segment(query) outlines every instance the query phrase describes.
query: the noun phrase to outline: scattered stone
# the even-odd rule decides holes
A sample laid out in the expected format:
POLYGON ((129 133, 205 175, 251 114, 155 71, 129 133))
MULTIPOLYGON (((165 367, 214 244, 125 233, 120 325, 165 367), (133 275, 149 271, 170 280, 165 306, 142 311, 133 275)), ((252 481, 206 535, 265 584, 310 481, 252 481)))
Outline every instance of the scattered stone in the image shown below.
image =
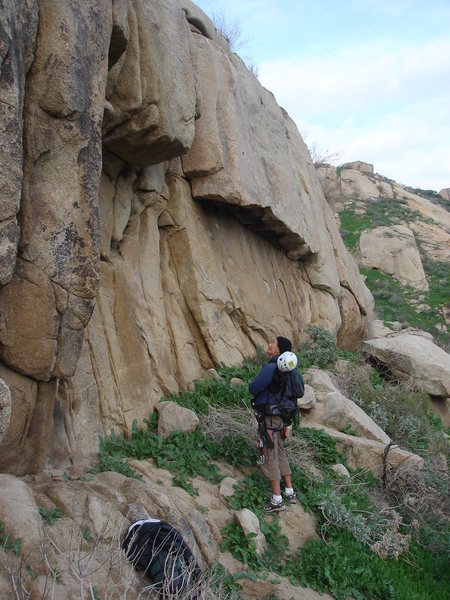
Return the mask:
POLYGON ((426 312, 428 312, 432 309, 431 308, 429 305, 425 304, 419 304, 416 308, 416 312, 421 313, 426 312))
POLYGON ((385 337, 394 331, 388 327, 384 325, 383 321, 379 320, 374 320, 370 326, 369 334, 371 339, 375 339, 385 337))
POLYGON ((158 434, 167 437, 172 431, 180 431, 183 433, 191 433, 195 431, 199 424, 199 420, 196 414, 191 410, 181 406, 177 403, 172 401, 166 401, 156 404, 155 407, 159 415, 158 424, 158 434))
POLYGON ((214 368, 211 368, 206 371, 205 376, 210 379, 222 381, 224 381, 224 380, 214 368))
POLYGON ((262 556, 267 546, 265 535, 261 532, 259 521, 257 517, 253 512, 246 508, 245 508, 235 514, 235 520, 242 528, 246 536, 250 534, 255 534, 255 537, 252 538, 256 546, 256 551, 259 556, 262 556))
POLYGON ((223 498, 231 497, 235 495, 235 490, 234 486, 238 484, 237 480, 231 477, 226 477, 220 482, 219 492, 219 496, 223 498))
POLYGON ((235 377, 233 377, 232 379, 231 377, 230 383, 234 386, 245 386, 246 384, 246 383, 243 379, 235 377))
POLYGON ((339 463, 331 466, 331 470, 336 474, 344 477, 350 479, 350 474, 345 465, 339 463))

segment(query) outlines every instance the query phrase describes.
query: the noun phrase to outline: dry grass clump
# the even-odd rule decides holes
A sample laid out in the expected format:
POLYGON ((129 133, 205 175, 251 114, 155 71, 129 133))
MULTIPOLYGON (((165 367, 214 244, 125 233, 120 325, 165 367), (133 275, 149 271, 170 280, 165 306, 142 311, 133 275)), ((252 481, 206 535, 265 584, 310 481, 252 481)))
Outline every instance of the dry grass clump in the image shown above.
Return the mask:
POLYGON ((216 442, 221 442, 226 436, 239 436, 243 438, 251 448, 255 448, 255 438, 257 427, 257 422, 253 410, 247 406, 230 408, 220 407, 220 408, 210 405, 209 410, 209 414, 200 415, 200 424, 202 429, 206 435, 216 442))
MULTIPOLYGON (((219 408, 210 405, 209 414, 200 416, 200 425, 205 434, 210 437, 213 441, 218 442, 229 436, 238 436, 243 438, 250 449, 255 449, 257 433, 257 422, 253 411, 250 407, 227 408, 223 407, 219 408)), ((295 436, 291 436, 285 442, 286 451, 290 464, 299 467, 311 468, 317 466, 312 446, 307 440, 299 438, 295 436)))
POLYGON ((393 468, 388 470, 384 488, 378 488, 372 493, 375 502, 381 501, 397 508, 414 531, 417 541, 434 553, 441 552, 450 552, 450 541, 448 533, 450 526, 450 502, 448 469, 445 457, 441 456, 441 460, 428 461, 422 471, 413 467, 393 468))

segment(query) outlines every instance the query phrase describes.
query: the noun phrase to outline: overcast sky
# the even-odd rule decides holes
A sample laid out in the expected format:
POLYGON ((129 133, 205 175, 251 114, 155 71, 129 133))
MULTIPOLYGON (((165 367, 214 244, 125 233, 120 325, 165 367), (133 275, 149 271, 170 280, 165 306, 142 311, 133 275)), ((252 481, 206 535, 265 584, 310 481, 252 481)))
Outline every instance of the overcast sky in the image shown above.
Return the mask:
POLYGON ((295 121, 308 146, 321 155, 334 154, 333 165, 353 160, 361 160, 374 164, 375 171, 408 186, 438 190, 450 187, 450 0, 255 0, 197 0, 197 4, 210 16, 224 14, 230 23, 239 22, 243 39, 248 41, 237 52, 245 61, 258 67, 260 83, 273 92, 278 102, 295 121))

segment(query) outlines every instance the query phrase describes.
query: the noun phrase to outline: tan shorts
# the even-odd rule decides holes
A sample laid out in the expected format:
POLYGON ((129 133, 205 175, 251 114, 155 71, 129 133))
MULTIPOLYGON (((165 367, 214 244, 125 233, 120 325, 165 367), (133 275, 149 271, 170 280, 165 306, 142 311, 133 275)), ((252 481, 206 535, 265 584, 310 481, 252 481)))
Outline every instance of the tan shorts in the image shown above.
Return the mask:
POLYGON ((279 480, 286 475, 290 475, 291 472, 286 453, 281 435, 282 421, 281 417, 266 417, 266 425, 275 429, 281 429, 278 431, 269 431, 274 443, 274 448, 270 449, 264 446, 264 455, 265 457, 264 464, 260 466, 261 471, 265 478, 270 481, 279 480))

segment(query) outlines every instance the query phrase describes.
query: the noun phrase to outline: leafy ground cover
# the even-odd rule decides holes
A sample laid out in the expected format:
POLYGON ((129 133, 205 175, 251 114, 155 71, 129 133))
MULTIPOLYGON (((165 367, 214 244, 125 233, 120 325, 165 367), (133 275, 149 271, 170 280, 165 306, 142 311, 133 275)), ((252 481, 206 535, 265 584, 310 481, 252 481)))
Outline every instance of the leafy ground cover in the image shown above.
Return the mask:
MULTIPOLYGON (((447 558, 450 552, 449 503, 448 477, 442 466, 450 458, 448 440, 439 418, 431 415, 426 398, 384 381, 365 364, 362 355, 338 350, 331 335, 320 328, 310 328, 309 337, 297 354, 303 370, 314 363, 330 369, 338 358, 345 358, 352 365, 346 375, 338 375, 343 390, 382 426, 397 443, 425 457, 425 470, 402 475, 394 470, 382 483, 369 473, 350 470, 350 481, 339 479, 330 468, 334 463, 346 461, 331 437, 323 431, 295 426, 291 441, 302 449, 299 457, 291 461, 293 482, 299 500, 305 508, 316 516, 320 538, 309 542, 302 548, 290 548, 282 533, 279 518, 266 517, 261 509, 269 487, 256 467, 237 484, 235 496, 229 499, 230 509, 248 508, 256 514, 267 540, 267 551, 262 557, 257 554, 253 537, 245 535, 236 523, 223 529, 222 550, 229 550, 245 567, 241 574, 230 575, 219 563, 214 569, 221 574, 221 585, 228 586, 231 598, 239 598, 239 577, 266 578, 269 573, 289 577, 294 584, 328 592, 339 600, 348 598, 363 599, 429 600, 450 598, 450 582, 447 558)), ((241 377, 246 383, 254 377, 266 357, 260 349, 254 359, 245 363, 241 369, 222 365, 219 370, 224 380, 205 379, 196 382, 193 391, 183 391, 169 398, 195 411, 206 424, 212 414, 227 416, 216 430, 202 426, 193 434, 174 433, 164 439, 156 434, 157 414, 152 414, 142 429, 135 424, 130 439, 114 434, 101 438, 98 469, 120 467, 130 468, 128 458, 153 458, 157 464, 175 474, 174 483, 196 495, 191 479, 199 474, 215 484, 221 477, 216 461, 228 461, 237 466, 256 465, 252 435, 242 434, 242 414, 248 414, 250 398, 246 386, 231 385, 231 377, 241 377)))

